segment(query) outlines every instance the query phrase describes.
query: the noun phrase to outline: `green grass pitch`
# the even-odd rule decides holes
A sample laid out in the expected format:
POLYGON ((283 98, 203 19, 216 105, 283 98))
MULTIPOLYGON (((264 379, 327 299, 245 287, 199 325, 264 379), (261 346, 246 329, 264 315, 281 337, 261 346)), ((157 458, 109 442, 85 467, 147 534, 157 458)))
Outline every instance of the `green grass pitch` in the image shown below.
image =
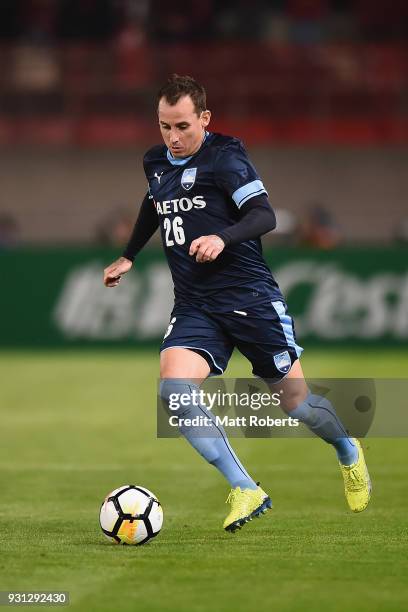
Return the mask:
MULTIPOLYGON (((346 509, 340 474, 333 450, 318 439, 276 440, 232 440, 242 460, 273 498, 274 509, 233 536, 222 531, 228 487, 216 470, 203 462, 183 439, 157 440, 155 433, 155 384, 158 366, 157 353, 145 352, 81 351, 75 352, 1 353, 0 540, 0 590, 69 590, 72 610, 95 611, 177 611, 184 612, 263 610, 397 611, 405 609, 408 596, 407 513, 407 439, 367 439, 366 454, 374 486, 372 503, 366 512, 355 516, 346 509), (156 540, 143 547, 119 547, 106 542, 98 526, 99 505, 108 491, 125 483, 142 484, 155 492, 163 504, 165 517, 164 528, 156 540)), ((308 376, 352 376, 407 377, 408 354, 401 351, 316 351, 305 351, 303 366, 308 376)), ((234 356, 227 375, 249 376, 249 366, 245 360, 234 356)))

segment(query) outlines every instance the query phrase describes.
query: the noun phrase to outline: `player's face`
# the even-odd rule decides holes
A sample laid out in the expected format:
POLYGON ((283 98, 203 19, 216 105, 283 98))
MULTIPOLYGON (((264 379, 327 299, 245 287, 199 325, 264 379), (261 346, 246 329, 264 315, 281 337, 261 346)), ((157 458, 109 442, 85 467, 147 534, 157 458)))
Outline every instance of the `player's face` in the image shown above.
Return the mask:
POLYGON ((205 130, 209 123, 211 114, 207 109, 198 116, 196 112, 190 96, 183 96, 176 104, 172 106, 163 98, 159 101, 158 110, 158 115, 160 128, 163 139, 168 148, 174 157, 182 158, 194 154, 200 147, 204 137, 205 130))

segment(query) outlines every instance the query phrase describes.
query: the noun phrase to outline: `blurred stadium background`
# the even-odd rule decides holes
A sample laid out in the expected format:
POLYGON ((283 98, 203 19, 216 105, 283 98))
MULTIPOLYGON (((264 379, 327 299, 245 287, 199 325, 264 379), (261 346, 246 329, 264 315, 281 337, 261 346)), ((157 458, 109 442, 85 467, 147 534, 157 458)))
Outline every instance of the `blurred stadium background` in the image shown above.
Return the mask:
POLYGON ((158 341, 167 322, 172 288, 155 236, 128 282, 112 293, 102 289, 100 272, 127 240, 146 186, 140 161, 144 150, 159 140, 155 114, 155 93, 169 73, 191 74, 206 85, 213 129, 242 137, 267 186, 278 217, 278 229, 264 239, 267 256, 297 318, 300 341, 367 342, 402 343, 408 338, 408 280, 406 264, 408 237, 408 105, 407 2, 378 0, 312 0, 159 2, 155 0, 3 0, 0 4, 0 246, 7 286, 2 299, 1 341, 4 345, 133 344, 158 341), (26 295, 30 295, 30 313, 26 309, 26 295))
MULTIPOLYGON (((336 464, 327 462, 327 448, 313 440, 236 440, 240 455, 273 491, 278 506, 272 520, 231 542, 220 533, 225 485, 181 440, 156 440, 154 396, 158 365, 157 350, 167 324, 172 302, 172 285, 156 235, 123 283, 113 291, 102 287, 102 269, 119 255, 129 235, 146 188, 141 162, 144 150, 159 141, 155 108, 155 92, 170 73, 190 74, 206 86, 213 130, 241 136, 265 183, 278 218, 278 229, 263 239, 266 256, 294 314, 306 375, 317 377, 406 377, 408 362, 408 3, 404 0, 171 0, 0 0, 0 349, 2 442, 0 449, 2 504, 0 512, 1 588, 68 589, 80 610, 170 610, 203 612, 217 604, 220 611, 253 609, 254 602, 284 610, 403 610, 406 599, 406 441, 370 439, 368 459, 376 487, 375 502, 362 520, 346 515, 336 464), (151 548, 121 552, 101 545, 96 516, 98 503, 106 493, 128 480, 150 487, 164 503, 166 528, 151 548)), ((229 376, 249 376, 248 362, 234 355, 229 376)))

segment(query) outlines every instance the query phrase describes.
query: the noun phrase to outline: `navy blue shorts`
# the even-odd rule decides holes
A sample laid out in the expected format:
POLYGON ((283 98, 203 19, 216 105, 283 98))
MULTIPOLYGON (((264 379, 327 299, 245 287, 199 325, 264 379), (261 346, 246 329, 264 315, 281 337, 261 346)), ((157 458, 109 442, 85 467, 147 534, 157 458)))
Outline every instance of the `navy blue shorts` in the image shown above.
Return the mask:
POLYGON ((286 375, 303 350, 296 342, 293 320, 287 313, 287 305, 281 301, 272 301, 246 311, 240 310, 224 313, 210 313, 201 307, 188 304, 178 304, 174 307, 160 351, 175 347, 187 348, 199 353, 206 359, 210 367, 212 375, 222 374, 226 368, 232 353, 235 347, 251 362, 253 375, 278 381, 286 375))

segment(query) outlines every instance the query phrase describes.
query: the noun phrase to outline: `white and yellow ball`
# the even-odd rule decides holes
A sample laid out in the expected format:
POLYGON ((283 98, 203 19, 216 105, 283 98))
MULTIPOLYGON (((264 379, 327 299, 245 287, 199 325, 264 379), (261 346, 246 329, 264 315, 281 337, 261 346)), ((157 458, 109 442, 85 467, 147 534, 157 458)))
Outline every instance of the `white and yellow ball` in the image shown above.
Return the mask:
POLYGON ((134 485, 125 485, 116 489, 107 495, 100 509, 100 525, 103 532, 110 541, 118 544, 135 545, 145 544, 160 533, 163 522, 163 513, 161 505, 156 496, 146 488, 134 485))

